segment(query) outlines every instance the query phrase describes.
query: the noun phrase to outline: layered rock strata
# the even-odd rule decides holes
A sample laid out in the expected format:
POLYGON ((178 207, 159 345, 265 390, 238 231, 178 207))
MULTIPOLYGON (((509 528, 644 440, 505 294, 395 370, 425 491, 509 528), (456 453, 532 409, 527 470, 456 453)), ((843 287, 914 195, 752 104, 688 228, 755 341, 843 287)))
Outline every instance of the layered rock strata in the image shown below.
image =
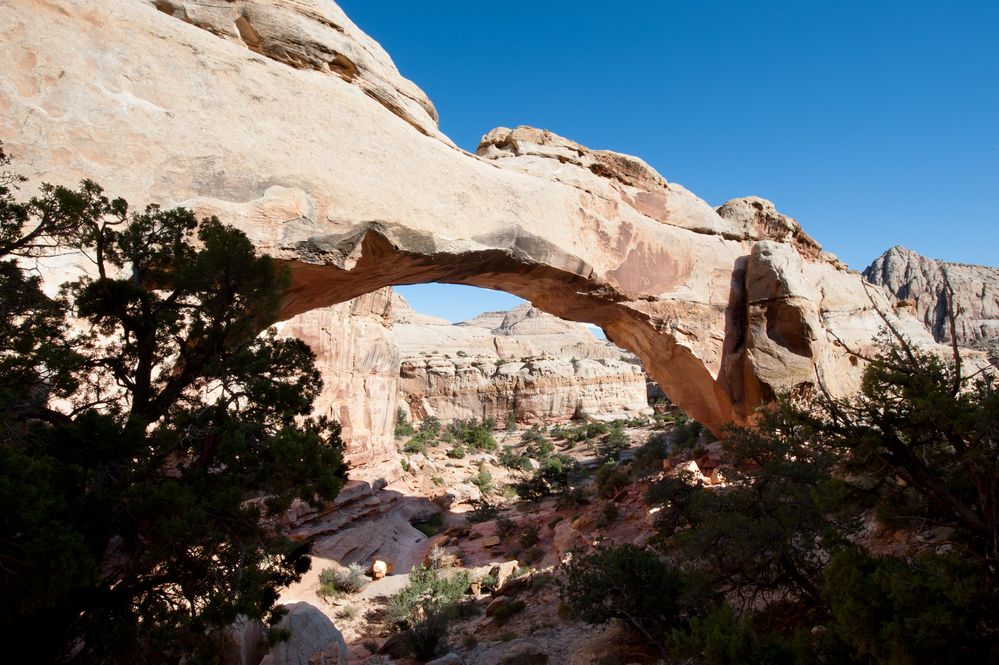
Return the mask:
MULTIPOLYGON (((613 342, 634 352, 672 400, 716 432, 727 421, 745 422, 777 390, 808 391, 821 379, 834 395, 855 390, 861 372, 839 344, 866 349, 880 323, 859 276, 846 270, 793 222, 761 199, 739 199, 716 210, 637 158, 583 146, 540 129, 522 128, 492 130, 474 156, 457 148, 436 128, 434 108, 416 86, 398 73, 388 56, 329 0, 113 0, 7 0, 0 7, 0 136, 34 188, 42 182, 72 183, 86 176, 136 204, 183 205, 243 228, 261 251, 286 261, 294 276, 283 314, 288 318, 393 285, 436 281, 468 284, 509 291, 562 318, 599 324, 613 342)), ((915 337, 930 338, 915 318, 893 314, 899 327, 915 337)), ((885 295, 875 295, 875 304, 888 305, 885 295)))
POLYGON ((501 423, 512 412, 520 422, 563 420, 585 415, 603 419, 631 417, 649 412, 645 374, 634 355, 596 337, 582 324, 563 321, 526 304, 507 312, 491 312, 459 324, 416 314, 400 296, 396 295, 394 337, 401 351, 400 403, 413 421, 433 415, 444 423, 455 419, 494 418, 501 423))
POLYGON ((987 350, 994 363, 999 359, 999 268, 940 261, 928 258, 898 245, 888 250, 872 263, 862 274, 868 281, 886 288, 901 302, 912 307, 937 342, 950 342, 952 338, 949 316, 949 291, 953 291, 957 343, 964 347, 987 350))

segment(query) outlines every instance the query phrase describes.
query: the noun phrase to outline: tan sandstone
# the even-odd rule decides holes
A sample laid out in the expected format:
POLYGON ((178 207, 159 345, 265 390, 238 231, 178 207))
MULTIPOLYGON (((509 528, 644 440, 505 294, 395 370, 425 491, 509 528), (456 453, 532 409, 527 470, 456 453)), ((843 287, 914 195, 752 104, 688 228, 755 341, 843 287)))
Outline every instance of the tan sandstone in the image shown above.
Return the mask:
MULTIPOLYGON (((108 0, 5 0, 0 9, 0 136, 34 187, 43 181, 66 183, 89 177, 136 204, 184 205, 244 228, 260 251, 288 261, 294 280, 283 311, 287 318, 397 284, 442 281, 506 290, 559 317, 598 324, 612 341, 636 354, 671 399, 716 432, 725 421, 745 421, 776 390, 811 391, 820 377, 834 394, 855 389, 860 372, 836 341, 864 350, 880 324, 858 274, 848 272, 790 220, 759 199, 731 202, 716 210, 676 183, 670 183, 638 158, 594 150, 536 128, 497 129, 487 134, 476 156, 458 149, 436 129, 434 108, 413 83, 400 76, 388 56, 329 0, 108 0)), ((918 321, 904 313, 891 315, 914 338, 930 340, 918 321)), ((875 293, 875 303, 887 306, 887 296, 875 293)))

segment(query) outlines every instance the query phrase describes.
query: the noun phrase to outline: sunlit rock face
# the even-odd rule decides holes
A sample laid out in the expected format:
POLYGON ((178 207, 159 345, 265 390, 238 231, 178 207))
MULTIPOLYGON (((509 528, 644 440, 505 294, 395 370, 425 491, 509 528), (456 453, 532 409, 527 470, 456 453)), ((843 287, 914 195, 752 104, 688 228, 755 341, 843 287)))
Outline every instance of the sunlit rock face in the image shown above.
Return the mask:
POLYGON ((343 428, 342 436, 347 444, 347 460, 354 468, 387 458, 395 452, 394 430, 399 387, 400 356, 391 332, 392 320, 392 289, 384 288, 341 304, 309 311, 295 316, 277 326, 281 334, 302 339, 313 349, 323 381, 323 390, 315 402, 316 413, 328 416, 340 422, 343 428))
POLYGON ((939 261, 925 257, 903 247, 897 246, 888 250, 868 267, 862 275, 871 282, 886 287, 904 306, 911 307, 937 341, 950 342, 952 338, 949 316, 948 282, 954 293, 955 333, 959 345, 988 351, 994 363, 999 361, 999 268, 939 261))
MULTIPOLYGON (((86 176, 135 203, 187 206, 243 228, 261 251, 287 261, 295 280, 284 304, 287 318, 350 300, 389 285, 441 281, 506 290, 561 318, 596 323, 618 345, 634 352, 671 399, 716 432, 725 421, 748 422, 756 407, 780 390, 810 391, 820 379, 834 395, 855 389, 860 372, 838 344, 864 351, 880 323, 860 277, 829 256, 795 223, 761 199, 739 199, 716 209, 634 157, 590 149, 537 128, 496 129, 486 134, 476 156, 458 149, 437 128, 433 106, 414 84, 400 75, 385 52, 328 0, 114 0, 5 0, 0 6, 0 134, 33 188, 41 182, 72 183, 86 176)), ((912 316, 892 313, 898 326, 916 339, 930 338, 912 316)), ((873 303, 888 306, 887 295, 875 288, 873 303)))
POLYGON ((492 418, 501 423, 511 414, 522 423, 566 420, 582 416, 604 419, 627 418, 651 413, 647 398, 646 376, 633 355, 595 336, 582 324, 564 321, 525 304, 507 312, 490 312, 458 324, 416 313, 398 293, 393 308, 395 323, 392 334, 401 352, 400 404, 412 421, 432 416, 446 423, 455 419, 492 418))

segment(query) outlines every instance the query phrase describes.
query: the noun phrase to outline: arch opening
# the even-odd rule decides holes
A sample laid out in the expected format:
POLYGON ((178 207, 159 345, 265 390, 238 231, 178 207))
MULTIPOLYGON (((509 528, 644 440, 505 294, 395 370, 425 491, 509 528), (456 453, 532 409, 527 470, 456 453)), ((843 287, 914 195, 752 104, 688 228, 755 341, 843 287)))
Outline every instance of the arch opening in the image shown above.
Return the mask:
POLYGON ((592 269, 581 262, 564 260, 566 256, 550 253, 544 262, 525 257, 516 247, 508 251, 493 249, 461 253, 403 251, 384 233, 370 227, 352 242, 339 241, 323 247, 298 247, 295 254, 304 258, 287 261, 293 280, 284 303, 282 319, 350 300, 386 287, 430 283, 459 284, 507 292, 532 303, 537 308, 560 319, 599 326, 609 341, 634 354, 668 398, 692 417, 716 433, 729 421, 745 422, 745 416, 736 409, 723 381, 716 378, 705 362, 681 338, 687 334, 671 316, 677 307, 683 308, 684 319, 691 320, 691 303, 655 303, 609 288, 605 282, 591 281, 592 269))

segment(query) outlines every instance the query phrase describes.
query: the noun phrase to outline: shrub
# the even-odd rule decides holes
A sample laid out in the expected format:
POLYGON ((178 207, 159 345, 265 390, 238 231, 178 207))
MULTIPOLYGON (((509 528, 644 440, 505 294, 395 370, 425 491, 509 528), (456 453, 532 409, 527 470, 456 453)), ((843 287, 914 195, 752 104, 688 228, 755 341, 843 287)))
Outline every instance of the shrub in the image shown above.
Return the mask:
POLYGON ((446 612, 441 610, 429 610, 419 619, 414 621, 404 633, 406 644, 417 658, 423 660, 428 660, 440 654, 449 629, 450 618, 446 612))
POLYGON ((427 449, 427 443, 425 439, 418 436, 414 436, 405 443, 403 447, 403 452, 410 453, 410 454, 425 453, 427 449))
POLYGON ((673 450, 678 452, 681 451, 694 449, 697 445, 701 435, 704 431, 703 425, 691 419, 681 412, 676 419, 676 427, 672 430, 671 445, 673 450))
POLYGON ((413 523, 413 527, 429 538, 442 532, 445 528, 445 521, 443 515, 438 513, 423 521, 413 523))
POLYGON ((526 608, 526 603, 522 600, 518 599, 497 607, 492 616, 493 622, 498 626, 505 625, 511 617, 521 612, 526 608))
POLYGON ((639 448, 634 457, 634 464, 635 468, 645 472, 660 471, 659 463, 668 457, 669 449, 669 441, 670 437, 666 434, 661 432, 655 432, 646 439, 646 443, 639 448))
POLYGON ((570 607, 574 616, 588 623, 600 624, 616 618, 625 622, 666 655, 662 637, 670 630, 682 625, 679 600, 683 587, 682 577, 669 564, 651 552, 628 544, 598 549, 589 555, 573 558, 565 567, 565 579, 559 585, 564 600, 570 607))
POLYGON ((515 411, 511 410, 507 412, 504 422, 505 428, 507 432, 512 432, 516 430, 517 426, 517 419, 515 411))
POLYGON ((351 621, 357 618, 360 614, 360 610, 355 606, 346 606, 336 611, 336 618, 347 621, 351 621))
POLYGON ((405 411, 400 407, 397 411, 397 419, 395 429, 395 436, 399 438, 413 435, 415 431, 411 424, 408 421, 405 411))
POLYGON ((604 498, 609 498, 615 495, 620 490, 625 487, 630 483, 630 479, 626 471, 617 464, 613 462, 608 462, 599 467, 595 475, 595 482, 597 489, 599 495, 604 498))
POLYGON ((497 444, 490 430, 483 425, 479 425, 472 429, 470 431, 466 441, 469 445, 479 450, 493 451, 497 449, 497 444))
POLYGON ((419 431, 435 435, 439 433, 441 429, 441 424, 439 419, 433 416, 428 416, 421 421, 419 431))
POLYGON ((492 475, 484 466, 480 465, 477 474, 470 478, 470 482, 480 489, 482 494, 487 495, 493 491, 492 475))
POLYGON ((507 468, 522 470, 531 470, 531 465, 529 457, 525 454, 517 453, 513 447, 507 446, 499 453, 498 460, 501 465, 507 468))
POLYGON ((518 557, 518 561, 528 566, 537 562, 544 558, 545 552, 540 546, 534 545, 522 551, 518 557))
POLYGON ((409 585, 389 598, 387 606, 389 618, 392 622, 409 628, 431 613, 451 611, 452 607, 468 590, 471 581, 469 571, 453 569, 443 572, 434 568, 420 567, 410 571, 409 585))
POLYGON ((479 523, 488 521, 494 519, 499 512, 497 507, 491 504, 486 498, 472 501, 473 509, 467 512, 465 516, 467 521, 473 523, 479 523))
POLYGON ((368 581, 362 566, 357 563, 351 563, 345 568, 333 567, 327 568, 320 572, 319 579, 320 584, 319 595, 323 597, 331 596, 342 593, 351 594, 360 591, 368 581))
POLYGON ((466 455, 466 450, 464 446, 459 443, 453 447, 448 450, 446 454, 448 458, 455 459, 463 459, 466 455))
POLYGON ((622 421, 615 421, 604 439, 603 446, 603 453, 615 459, 620 451, 626 449, 630 446, 630 441, 625 432, 622 421))
POLYGON ((598 518, 596 523, 599 528, 604 528, 614 523, 619 518, 619 510, 616 504, 610 501, 608 501, 602 506, 600 515, 598 518))

